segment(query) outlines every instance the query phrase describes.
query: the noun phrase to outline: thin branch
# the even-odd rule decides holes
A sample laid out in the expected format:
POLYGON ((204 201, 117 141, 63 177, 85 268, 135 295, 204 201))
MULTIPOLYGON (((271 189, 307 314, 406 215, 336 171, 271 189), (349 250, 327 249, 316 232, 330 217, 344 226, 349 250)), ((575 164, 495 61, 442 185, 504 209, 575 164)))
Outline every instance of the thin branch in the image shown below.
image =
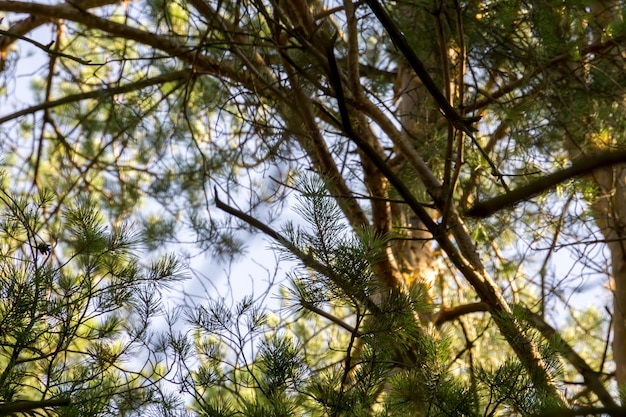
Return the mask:
POLYGON ((359 295, 362 291, 358 291, 350 286, 345 280, 338 278, 332 269, 316 260, 312 255, 304 252, 279 233, 256 218, 249 215, 221 201, 218 196, 217 187, 214 187, 214 196, 216 207, 221 210, 241 220, 247 224, 259 230, 266 235, 270 237, 283 246, 290 252, 304 263, 308 267, 328 277, 344 291, 348 294, 354 295, 361 302, 373 313, 381 313, 380 308, 368 297, 363 294, 359 295))
MULTIPOLYGON (((11 25, 4 37, 0 37, 0 51, 5 52, 17 39, 21 39, 21 37, 16 35, 25 35, 42 25, 50 22, 51 18, 32 15, 11 25)), ((104 6, 110 4, 119 3, 119 0, 72 0, 73 4, 82 9, 86 9, 104 6)))
POLYGON ((101 63, 92 63, 91 60, 84 60, 61 52, 56 50, 51 49, 52 43, 45 45, 27 37, 22 35, 13 33, 9 31, 4 30, 0 30, 0 35, 16 38, 30 43, 50 55, 56 56, 69 59, 77 62, 84 65, 93 65, 97 66, 104 65, 101 63))
POLYGON ((315 306, 314 304, 302 299, 298 300, 303 307, 308 310, 327 319, 333 323, 346 330, 352 334, 359 337, 362 335, 356 329, 337 317, 315 306))
POLYGON ((125 93, 156 85, 162 84, 166 82, 182 79, 191 76, 192 72, 189 70, 181 70, 125 85, 116 87, 105 88, 71 95, 58 99, 38 104, 7 115, 0 118, 0 124, 27 115, 34 113, 41 110, 45 110, 66 104, 83 100, 98 98, 109 97, 113 95, 125 93))
MULTIPOLYGON (((531 79, 540 74, 554 67, 563 63, 567 63, 572 61, 572 57, 571 53, 564 53, 553 58, 544 64, 539 64, 527 75, 498 90, 490 93, 481 91, 478 91, 487 97, 486 98, 471 105, 465 106, 466 111, 476 111, 494 102, 509 93, 528 84, 531 79)), ((581 49, 579 54, 582 56, 594 55, 599 57, 607 49, 617 46, 626 40, 626 36, 622 35, 609 40, 590 45, 581 49)), ((581 66, 585 62, 581 60, 581 66)))
POLYGON ((599 378, 599 372, 595 371, 586 363, 584 359, 577 354, 569 344, 562 339, 561 335, 538 315, 527 310, 525 311, 534 327, 540 332, 545 339, 551 341, 556 346, 556 350, 570 362, 583 377, 586 383, 589 387, 598 397, 602 404, 608 407, 617 407, 617 405, 599 378))

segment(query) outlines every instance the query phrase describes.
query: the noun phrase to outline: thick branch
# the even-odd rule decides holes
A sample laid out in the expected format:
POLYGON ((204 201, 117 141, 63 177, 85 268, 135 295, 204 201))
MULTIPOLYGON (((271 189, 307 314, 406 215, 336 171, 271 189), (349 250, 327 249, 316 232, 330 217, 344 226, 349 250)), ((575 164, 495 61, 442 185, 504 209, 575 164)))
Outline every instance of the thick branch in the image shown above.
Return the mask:
POLYGON ((477 302, 475 303, 465 304, 458 306, 446 308, 442 308, 438 311, 432 316, 432 321, 436 326, 440 326, 445 323, 455 320, 460 317, 467 314, 478 312, 485 312, 489 310, 487 304, 483 302, 477 302))
POLYGON ((526 185, 513 190, 507 193, 489 200, 475 204, 474 206, 467 211, 467 215, 480 218, 489 216, 498 211, 511 207, 520 202, 525 201, 539 194, 552 188, 562 182, 575 177, 589 173, 595 169, 607 166, 626 162, 626 151, 608 151, 589 155, 579 158, 573 161, 571 166, 565 169, 549 174, 534 181, 526 185))
POLYGON ((349 138, 367 155, 394 187, 430 232, 451 261, 459 270, 474 288, 480 297, 489 307, 489 311, 492 315, 498 327, 530 374, 535 375, 543 386, 564 404, 568 403, 552 382, 545 365, 533 343, 526 336, 520 328, 512 314, 510 309, 496 287, 492 283, 490 278, 482 274, 484 267, 479 263, 473 265, 466 261, 449 238, 446 230, 440 228, 420 204, 404 182, 398 177, 371 145, 361 138, 351 126, 349 114, 342 90, 341 79, 335 58, 333 46, 330 45, 327 52, 330 69, 331 82, 335 91, 344 131, 349 138))
POLYGON ((69 399, 51 399, 53 400, 31 401, 19 401, 11 402, 0 404, 0 416, 9 415, 17 413, 29 413, 35 410, 49 407, 64 406, 69 406, 71 402, 69 399))

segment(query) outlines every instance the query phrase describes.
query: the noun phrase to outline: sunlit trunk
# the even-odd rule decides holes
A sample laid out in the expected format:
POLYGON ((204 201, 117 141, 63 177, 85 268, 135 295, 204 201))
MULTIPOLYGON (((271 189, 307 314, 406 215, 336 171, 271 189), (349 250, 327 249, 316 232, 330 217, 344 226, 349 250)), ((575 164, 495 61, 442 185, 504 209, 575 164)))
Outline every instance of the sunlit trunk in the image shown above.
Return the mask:
MULTIPOLYGON (((437 275, 436 261, 433 252, 432 237, 423 224, 407 206, 402 204, 392 204, 392 211, 394 227, 400 236, 393 246, 395 256, 407 285, 423 285, 429 294, 437 275)), ((398 117, 406 133, 415 143, 415 147, 421 150, 427 146, 434 126, 434 120, 437 116, 435 107, 428 93, 412 70, 400 66, 398 73, 398 79, 396 83, 396 96, 398 117)), ((403 164, 402 156, 395 162, 399 165, 403 164)))
MULTIPOLYGON (((593 172, 589 177, 598 187, 599 194, 592 206, 595 212, 596 222, 605 239, 611 255, 611 286, 613 293, 613 357, 616 369, 616 379, 618 386, 623 387, 626 381, 626 247, 624 241, 626 237, 626 165, 617 165, 599 169, 593 172)), ((588 24, 592 34, 592 43, 601 42, 606 34, 605 30, 613 23, 621 19, 620 2, 615 0, 598 0, 589 5, 590 17, 588 24)), ((610 149, 621 144, 614 142, 613 138, 607 137, 604 141, 593 140, 590 135, 588 145, 592 148, 610 149)), ((623 62, 623 58, 615 48, 615 62, 623 62)), ((594 132, 586 132, 593 136, 594 132)))
POLYGON ((596 215, 596 222, 606 240, 611 256, 611 264, 613 299, 613 353, 616 369, 616 379, 619 386, 623 386, 626 382, 626 247, 626 166, 620 166, 602 168, 593 173, 592 178, 598 186, 600 195, 593 205, 596 215))

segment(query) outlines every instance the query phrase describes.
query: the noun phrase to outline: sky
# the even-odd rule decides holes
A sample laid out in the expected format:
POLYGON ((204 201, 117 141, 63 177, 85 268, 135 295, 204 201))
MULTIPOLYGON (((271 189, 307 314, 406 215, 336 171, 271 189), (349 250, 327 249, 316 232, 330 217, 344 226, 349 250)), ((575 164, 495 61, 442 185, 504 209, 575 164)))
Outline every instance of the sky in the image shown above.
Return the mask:
MULTIPOLYGON (((266 293, 270 281, 285 282, 285 275, 294 265, 285 263, 276 267, 277 255, 271 248, 272 244, 267 237, 258 234, 246 237, 246 253, 232 264, 217 261, 206 256, 197 256, 191 259, 189 279, 174 288, 174 292, 167 297, 167 302, 176 305, 180 303, 202 303, 205 297, 222 297, 234 303, 246 295, 261 296, 266 293)), ((569 284, 570 288, 583 287, 588 291, 563 294, 579 306, 594 305, 600 308, 610 304, 610 293, 595 279, 585 271, 576 248, 566 248, 555 252, 550 263, 557 268, 558 275, 576 277, 589 276, 588 280, 578 282, 574 277, 569 284), (588 292, 590 283, 597 288, 588 292)), ((33 79, 47 64, 47 59, 41 50, 23 41, 18 41, 18 45, 21 57, 18 61, 15 77, 14 91, 10 90, 7 96, 1 100, 0 115, 10 113, 34 103, 31 85, 33 79)), ((54 39, 54 33, 48 28, 42 27, 28 36, 42 44, 47 44, 54 39)), ((266 299, 270 306, 277 306, 278 285, 274 285, 270 293, 274 295, 266 299)), ((296 214, 287 209, 283 217, 284 221, 297 220, 296 214)), ((603 252, 599 250, 594 258, 601 259, 603 252)), ((543 256, 541 251, 537 251, 535 255, 539 260, 543 256)), ((1 22, 0 26, 6 28, 8 22, 1 22)), ((556 311, 555 316, 561 315, 556 311)))

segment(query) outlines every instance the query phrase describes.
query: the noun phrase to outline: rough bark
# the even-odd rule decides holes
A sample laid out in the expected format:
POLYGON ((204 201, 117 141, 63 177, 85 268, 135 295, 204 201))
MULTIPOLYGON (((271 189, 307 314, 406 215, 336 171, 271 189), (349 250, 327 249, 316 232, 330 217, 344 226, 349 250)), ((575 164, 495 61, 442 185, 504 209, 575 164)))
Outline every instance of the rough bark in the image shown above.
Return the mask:
POLYGON ((613 292, 613 357, 616 368, 616 380, 619 386, 626 384, 626 237, 626 165, 621 164, 617 166, 598 169, 592 174, 591 178, 598 185, 599 193, 593 205, 597 224, 604 237, 611 256, 611 288, 613 292))
MULTIPOLYGON (((626 238, 626 164, 621 164, 597 168, 589 177, 597 185, 599 192, 592 204, 597 224, 606 241, 611 257, 611 288, 613 292, 613 358, 616 369, 616 381, 619 387, 623 388, 626 383, 626 246, 624 242, 626 238)), ((593 36, 592 40, 594 44, 600 43, 605 35, 605 30, 613 23, 621 20, 620 2, 616 0, 599 0, 590 3, 589 7, 591 19, 589 23, 593 36)), ((587 132, 586 137, 588 143, 584 144, 585 148, 593 150, 598 149, 610 149, 616 146, 624 146, 614 142, 612 138, 608 138, 609 143, 594 143, 593 132, 587 132)), ((613 49, 610 53, 617 62, 623 62, 623 58, 617 49, 613 49)), ((570 152, 576 156, 580 151, 575 147, 570 146, 570 152)), ((624 109, 624 103, 617 103, 624 109)))
MULTIPOLYGON (((434 284, 438 273, 436 258, 433 253, 432 238, 432 233, 427 230, 423 222, 405 204, 392 204, 393 217, 398 238, 395 242, 393 248, 401 272, 408 286, 419 284, 430 290, 434 284)), ((413 142, 415 149, 426 148, 435 123, 434 110, 429 95, 413 71, 401 66, 398 71, 398 77, 395 95, 398 104, 396 111, 405 136, 413 142)), ((407 162, 401 156, 394 162, 400 171, 406 170, 401 166, 407 162)))

